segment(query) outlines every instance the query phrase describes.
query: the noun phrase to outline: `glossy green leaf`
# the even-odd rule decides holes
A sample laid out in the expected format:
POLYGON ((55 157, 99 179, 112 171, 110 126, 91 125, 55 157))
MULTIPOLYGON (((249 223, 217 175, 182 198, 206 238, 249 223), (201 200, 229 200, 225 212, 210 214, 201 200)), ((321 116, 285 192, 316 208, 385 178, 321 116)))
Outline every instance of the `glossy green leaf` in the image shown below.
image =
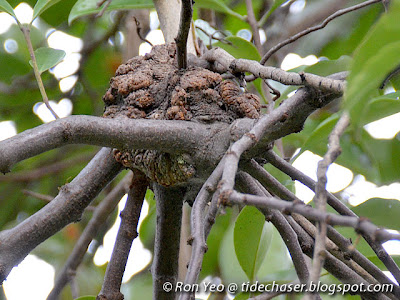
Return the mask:
POLYGON ((254 60, 258 61, 262 58, 261 57, 256 48, 252 43, 240 37, 234 36, 230 36, 225 39, 231 43, 231 45, 224 43, 219 42, 214 44, 217 47, 219 47, 225 50, 230 53, 230 54, 236 58, 241 58, 254 60))
POLYGON ((391 199, 372 198, 357 206, 352 209, 359 217, 365 217, 369 219, 373 223, 378 226, 384 227, 390 229, 396 230, 400 230, 400 218, 398 217, 400 214, 400 201, 391 199))
POLYGON ((82 296, 78 298, 75 298, 75 300, 95 300, 96 298, 96 296, 82 296))
POLYGON ((234 232, 234 240, 235 252, 239 262, 243 270, 246 274, 249 280, 253 281, 257 272, 266 256, 272 237, 272 232, 270 223, 265 223, 265 217, 256 207, 246 206, 239 215, 235 223, 234 232))
POLYGON ((400 1, 394 1, 388 13, 383 15, 376 25, 370 32, 355 52, 353 62, 350 70, 351 72, 348 78, 348 87, 345 93, 345 98, 344 107, 350 111, 352 123, 358 125, 362 118, 362 113, 365 108, 365 103, 375 94, 382 82, 388 74, 400 64, 400 57, 398 54, 400 51, 400 42, 397 40, 400 35, 400 22, 398 22, 398 17, 400 13, 400 1))
POLYGON ((211 9, 210 8, 216 11, 230 15, 242 20, 246 19, 245 18, 245 17, 237 13, 231 9, 226 5, 224 1, 218 0, 199 0, 195 1, 195 6, 198 7, 202 8, 211 9))
MULTIPOLYGON (((85 16, 99 13, 103 8, 97 6, 98 0, 78 0, 73 7, 69 15, 68 19, 69 25, 76 19, 85 16)), ((109 6, 108 5, 107 11, 122 9, 142 9, 153 8, 153 0, 134 0, 136 1, 128 0, 113 0, 109 6)))
POLYGON ((46 10, 61 0, 38 0, 33 10, 33 16, 32 21, 35 19, 40 15, 46 10))
POLYGON ((399 101, 400 92, 396 92, 375 98, 368 102, 365 109, 361 120, 360 125, 368 124, 369 123, 380 119, 394 114, 400 112, 400 99, 399 101))
MULTIPOLYGON (((53 67, 63 60, 66 54, 63 50, 60 50, 51 48, 43 47, 44 48, 39 48, 35 50, 35 54, 38 67, 40 73, 42 73, 47 70, 53 67)), ((32 63, 30 60, 30 64, 32 65, 32 63)))
POLYGON ((302 146, 300 152, 295 156, 294 160, 304 152, 304 151, 309 150, 315 152, 316 147, 324 149, 327 149, 328 137, 340 117, 336 113, 330 117, 326 119, 318 125, 316 129, 309 135, 307 139, 302 146))
POLYGON ((17 18, 12 7, 11 6, 6 0, 0 0, 0 11, 3 11, 9 14, 15 18, 17 21, 17 18))

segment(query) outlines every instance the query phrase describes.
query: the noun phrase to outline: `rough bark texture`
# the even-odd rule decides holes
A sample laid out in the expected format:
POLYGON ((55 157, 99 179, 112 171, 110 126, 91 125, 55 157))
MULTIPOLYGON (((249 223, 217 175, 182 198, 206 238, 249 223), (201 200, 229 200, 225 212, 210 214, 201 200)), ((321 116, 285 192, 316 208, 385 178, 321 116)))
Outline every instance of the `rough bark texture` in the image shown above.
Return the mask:
MULTIPOLYGON (((178 70, 176 59, 176 48, 175 43, 155 47, 149 54, 132 58, 127 63, 120 66, 116 72, 116 76, 111 79, 110 87, 103 98, 106 106, 104 114, 105 118, 173 120, 181 120, 208 123, 218 122, 231 123, 237 118, 246 117, 256 119, 260 114, 260 102, 256 95, 242 92, 240 88, 234 81, 228 80, 223 81, 220 74, 198 67, 190 67, 185 70, 178 70)), ((160 152, 152 150, 121 149, 114 152, 115 158, 125 166, 132 169, 137 168, 143 172, 152 180, 164 186, 172 186, 186 181, 195 175, 195 166, 191 165, 185 156, 160 152)))

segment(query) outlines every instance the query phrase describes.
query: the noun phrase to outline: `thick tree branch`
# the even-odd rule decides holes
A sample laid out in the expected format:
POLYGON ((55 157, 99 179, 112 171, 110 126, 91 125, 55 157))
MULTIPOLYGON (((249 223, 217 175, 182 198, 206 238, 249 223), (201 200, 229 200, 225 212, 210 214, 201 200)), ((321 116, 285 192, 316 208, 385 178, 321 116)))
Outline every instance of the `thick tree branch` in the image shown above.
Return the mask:
POLYGON ((0 232, 0 284, 4 281, 13 267, 22 261, 35 247, 60 230, 69 223, 79 221, 84 210, 97 195, 121 170, 122 166, 116 162, 112 154, 112 150, 104 147, 79 174, 69 183, 60 188, 60 192, 56 198, 39 211, 16 226, 14 228, 0 232))
POLYGON ((110 261, 107 267, 102 288, 96 299, 101 300, 121 300, 125 298, 120 291, 123 276, 133 240, 138 236, 137 228, 143 203, 144 199, 149 183, 147 178, 141 171, 135 170, 133 172, 133 176, 124 210, 120 213, 121 222, 110 261))
POLYGON ((81 263, 87 251, 89 245, 97 233, 99 228, 106 220, 115 208, 121 199, 126 193, 128 191, 128 187, 132 180, 132 174, 128 173, 118 184, 102 201, 96 208, 92 217, 79 238, 74 247, 64 266, 58 275, 55 281, 54 286, 47 298, 47 300, 57 300, 59 295, 64 287, 70 280, 71 276, 70 274, 75 274, 78 267, 81 263))
POLYGON ((179 187, 166 188, 153 182, 153 190, 155 195, 156 201, 157 218, 156 233, 154 251, 154 258, 152 267, 153 285, 153 300, 174 300, 176 295, 174 288, 178 279, 178 272, 179 252, 181 228, 182 209, 184 193, 184 189, 179 187), (171 283, 173 288, 170 292, 166 292, 162 285, 167 282, 171 283))
MULTIPOLYGON (((215 146, 215 151, 221 156, 229 144, 230 140, 229 124, 221 123, 209 125, 183 121, 170 121, 135 119, 108 119, 90 116, 72 116, 51 122, 23 132, 11 138, 0 142, 0 171, 4 173, 8 172, 11 166, 17 162, 55 148, 70 144, 87 144, 105 146, 121 149, 153 149, 168 152, 179 153, 190 152, 206 158, 210 156, 210 152, 200 153, 208 147, 215 146)), ((239 125, 236 129, 240 130, 239 125)))
POLYGON ((190 29, 192 18, 192 12, 193 14, 192 5, 192 0, 182 0, 179 29, 177 37, 175 39, 177 49, 178 69, 187 69, 187 41, 190 29))

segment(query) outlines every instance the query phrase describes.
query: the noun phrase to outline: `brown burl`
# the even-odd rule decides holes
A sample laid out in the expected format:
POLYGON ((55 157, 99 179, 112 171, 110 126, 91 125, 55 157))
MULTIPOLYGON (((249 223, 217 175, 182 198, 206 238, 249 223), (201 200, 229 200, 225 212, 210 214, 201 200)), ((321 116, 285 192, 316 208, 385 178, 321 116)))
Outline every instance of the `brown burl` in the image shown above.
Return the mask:
MULTIPOLYGON (((120 65, 110 82, 110 86, 103 98, 105 105, 104 118, 140 118, 164 120, 182 120, 194 122, 208 123, 219 122, 232 123, 235 119, 245 117, 255 119, 260 117, 260 101, 256 95, 242 91, 236 82, 231 80, 223 80, 220 74, 199 67, 191 66, 184 70, 179 70, 177 66, 175 43, 153 47, 152 51, 144 56, 137 56, 120 65)), ((126 167, 131 169, 135 168, 141 170, 152 180, 164 186, 171 186, 185 182, 195 175, 195 167, 188 162, 184 155, 165 153, 154 150, 128 149, 114 150, 114 157, 126 167)))

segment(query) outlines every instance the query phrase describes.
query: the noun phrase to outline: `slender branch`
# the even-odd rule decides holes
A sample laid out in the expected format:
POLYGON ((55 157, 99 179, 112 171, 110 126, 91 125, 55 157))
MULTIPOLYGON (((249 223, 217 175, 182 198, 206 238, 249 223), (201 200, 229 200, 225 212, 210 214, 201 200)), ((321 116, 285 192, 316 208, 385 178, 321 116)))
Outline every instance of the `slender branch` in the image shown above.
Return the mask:
POLYGON ((345 9, 338 10, 327 18, 320 24, 306 29, 302 31, 282 42, 271 48, 262 58, 260 62, 261 65, 264 65, 269 58, 275 53, 283 47, 287 45, 312 32, 322 29, 330 22, 336 18, 350 12, 357 10, 375 3, 382 2, 382 0, 369 0, 345 9))
POLYGON ((178 272, 179 252, 181 228, 182 209, 184 192, 184 188, 176 187, 166 188, 153 182, 153 190, 155 195, 156 201, 157 219, 156 232, 152 270, 153 282, 153 299, 168 300, 174 300, 176 295, 174 288, 178 279, 178 272), (170 292, 166 292, 163 286, 166 282, 171 283, 173 288, 170 292))
MULTIPOLYGON (((326 251, 326 256, 324 266, 324 268, 340 281, 346 283, 358 285, 362 284, 365 285, 369 285, 369 283, 353 270, 343 262, 338 259, 330 253, 326 251)), ((296 223, 293 219, 288 216, 287 218, 292 227, 295 231, 299 239, 303 251, 307 256, 312 257, 314 249, 314 240, 305 232, 303 228, 296 223)), ((362 293, 363 299, 389 299, 386 295, 380 294, 376 294, 362 293)), ((395 286, 392 283, 391 286, 395 286)))
POLYGON ((35 55, 30 37, 30 29, 28 26, 22 25, 20 23, 20 28, 23 34, 27 44, 31 59, 35 76, 37 81, 38 85, 40 91, 44 102, 46 106, 55 118, 55 119, 59 119, 59 117, 50 105, 41 77, 38 67, 35 55))
POLYGON ((124 210, 120 213, 121 222, 110 261, 107 267, 102 288, 96 299, 101 300, 121 300, 125 298, 120 291, 123 276, 133 240, 138 236, 137 228, 143 203, 144 199, 149 183, 147 177, 141 172, 134 169, 132 181, 124 210))
POLYGON ((260 39, 258 23, 255 16, 253 8, 252 0, 246 0, 247 17, 247 21, 249 24, 252 30, 254 43, 258 51, 261 53, 262 47, 260 39))
MULTIPOLYGON (((192 253, 185 279, 185 284, 192 285, 197 282, 205 252, 207 250, 206 239, 207 238, 206 234, 210 232, 211 224, 208 220, 212 220, 211 212, 208 216, 206 220, 204 220, 204 213, 207 203, 209 200, 212 192, 215 191, 218 181, 221 176, 224 164, 224 160, 223 158, 203 185, 195 200, 192 210, 191 218, 192 240, 188 241, 192 244, 192 253)), ((190 299, 190 293, 182 293, 179 298, 179 300, 186 300, 190 299)), ((213 197, 212 203, 215 203, 218 199, 218 197, 213 197)), ((213 207, 216 204, 212 204, 213 207)))
MULTIPOLYGON (((326 207, 327 201, 326 188, 327 178, 326 173, 329 167, 341 153, 340 142, 340 137, 343 133, 349 124, 349 115, 345 112, 338 121, 329 138, 329 148, 323 159, 319 162, 317 172, 318 181, 317 182, 314 200, 316 208, 322 213, 326 213, 326 207)), ((319 280, 322 267, 324 263, 324 253, 326 249, 325 245, 325 241, 327 233, 327 223, 323 221, 321 222, 317 222, 318 231, 315 238, 315 242, 313 260, 313 264, 310 276, 310 282, 316 282, 319 280)), ((311 294, 305 297, 312 297, 309 299, 315 299, 311 294)))
MULTIPOLYGON (((265 156, 272 165, 279 169, 286 174, 290 176, 293 180, 297 180, 302 183, 308 187, 315 192, 316 182, 306 175, 292 166, 292 165, 287 162, 272 151, 268 151, 265 156)), ((396 263, 395 263, 393 259, 386 251, 380 243, 376 242, 374 237, 369 235, 363 234, 363 237, 374 251, 379 259, 380 259, 395 278, 397 282, 400 282, 400 270, 396 263)), ((357 215, 338 199, 330 193, 327 193, 327 197, 328 204, 334 208, 338 212, 343 215, 348 216, 357 217, 357 215)))
POLYGON ((75 274, 78 267, 81 263, 87 251, 89 245, 97 233, 99 228, 106 220, 115 208, 122 197, 128 191, 128 187, 132 179, 132 173, 128 173, 118 184, 102 201, 95 209, 93 216, 85 228, 62 269, 55 280, 54 286, 47 298, 47 300, 56 300, 64 287, 70 280, 71 278, 70 274, 75 274))
POLYGON ((328 213, 323 213, 316 209, 304 204, 303 202, 289 202, 273 197, 263 197, 238 193, 234 191, 231 191, 227 199, 223 199, 226 203, 243 204, 250 205, 262 208, 273 208, 288 214, 291 213, 298 213, 311 220, 322 222, 325 222, 330 225, 336 225, 349 227, 353 227, 358 232, 365 233, 374 237, 375 240, 382 243, 389 240, 400 240, 400 233, 393 233, 377 227, 369 221, 364 219, 360 219, 356 217, 344 216, 328 213))
POLYGON ((193 14, 192 5, 192 0, 182 0, 180 19, 180 23, 177 37, 175 38, 177 50, 178 68, 181 69, 187 69, 187 41, 190 29, 192 18, 192 12, 193 14))
MULTIPOLYGON (((372 277, 377 279, 381 284, 390 284, 391 282, 385 274, 368 259, 358 251, 351 248, 354 248, 350 240, 343 236, 332 227, 328 225, 328 235, 329 239, 326 240, 329 246, 329 251, 338 257, 338 256, 343 257, 342 261, 348 264, 351 264, 350 257, 365 271, 362 271, 359 267, 355 267, 352 269, 359 271, 358 273, 366 279, 372 277), (367 271, 371 275, 364 276, 367 271), (342 253, 338 252, 337 246, 338 246, 342 253), (333 241, 334 245, 331 245, 333 241)), ((252 160, 250 163, 241 163, 240 166, 242 168, 263 184, 267 188, 282 199, 286 199, 292 201, 300 201, 299 199, 272 176, 262 167, 252 160)), ((314 238, 316 234, 316 230, 315 226, 302 216, 297 214, 292 214, 293 222, 297 222, 302 227, 314 238)), ((398 297, 400 294, 400 290, 397 285, 395 285, 392 293, 398 297)))
POLYGON ((300 72, 302 73, 287 72, 279 68, 264 66, 258 62, 252 60, 242 59, 236 59, 224 50, 220 48, 213 48, 205 53, 201 58, 211 63, 221 65, 224 70, 234 73, 247 72, 251 73, 255 76, 264 79, 271 79, 286 85, 303 85, 316 88, 315 89, 333 93, 339 95, 343 93, 346 85, 344 81, 326 77, 324 77, 308 73, 300 72))
POLYGON ((84 210, 98 194, 121 170, 122 166, 116 162, 112 154, 112 149, 103 148, 79 174, 69 183, 60 188, 60 191, 56 198, 40 210, 11 229, 0 232, 0 275, 0 284, 4 281, 13 267, 19 263, 38 245, 70 223, 78 221, 81 217, 84 210))

